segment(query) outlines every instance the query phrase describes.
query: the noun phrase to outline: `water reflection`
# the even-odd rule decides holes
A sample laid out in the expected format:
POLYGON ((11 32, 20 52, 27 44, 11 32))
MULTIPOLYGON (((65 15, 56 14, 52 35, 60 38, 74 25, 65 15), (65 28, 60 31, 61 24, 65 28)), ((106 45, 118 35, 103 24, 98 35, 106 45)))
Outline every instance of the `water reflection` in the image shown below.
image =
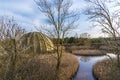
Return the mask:
MULTIPOLYGON (((95 63, 99 61, 104 59, 108 59, 109 57, 105 55, 106 56, 96 56, 92 57, 92 56, 87 57, 85 56, 78 56, 79 64, 79 66, 78 71, 76 75, 73 79, 74 80, 95 80, 95 79, 92 73, 92 68, 95 63)), ((111 57, 115 57, 115 55, 113 54, 106 54, 109 55, 111 57)))
POLYGON ((82 56, 81 55, 80 61, 86 62, 90 60, 90 57, 82 56))

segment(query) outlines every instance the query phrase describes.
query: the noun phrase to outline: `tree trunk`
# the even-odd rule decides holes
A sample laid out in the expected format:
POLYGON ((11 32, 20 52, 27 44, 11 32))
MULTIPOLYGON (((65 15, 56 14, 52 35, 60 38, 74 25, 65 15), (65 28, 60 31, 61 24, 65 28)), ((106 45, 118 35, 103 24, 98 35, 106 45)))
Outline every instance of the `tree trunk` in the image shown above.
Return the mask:
POLYGON ((60 57, 61 59, 60 54, 60 39, 59 32, 58 30, 58 34, 57 45, 57 63, 56 68, 59 69, 61 61, 59 60, 61 60, 60 57))
POLYGON ((56 68, 59 69, 60 69, 61 59, 61 57, 59 57, 57 61, 57 65, 56 68))

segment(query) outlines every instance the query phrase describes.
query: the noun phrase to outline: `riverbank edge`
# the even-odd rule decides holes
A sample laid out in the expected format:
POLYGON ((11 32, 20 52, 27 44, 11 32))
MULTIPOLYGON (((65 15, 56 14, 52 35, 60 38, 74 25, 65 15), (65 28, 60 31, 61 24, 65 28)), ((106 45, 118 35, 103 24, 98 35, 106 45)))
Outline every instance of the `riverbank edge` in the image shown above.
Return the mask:
POLYGON ((70 77, 70 80, 74 80, 73 79, 76 75, 78 71, 80 64, 79 65, 79 60, 78 60, 76 55, 69 53, 67 53, 73 56, 74 58, 74 55, 77 60, 76 64, 77 63, 78 63, 76 69, 70 77))
POLYGON ((120 80, 120 76, 119 78, 120 74, 120 72, 118 67, 116 65, 116 59, 114 58, 112 62, 108 59, 104 60, 101 61, 94 64, 93 67, 93 74, 96 80, 114 80, 112 79, 116 80, 120 80))
MULTIPOLYGON (((103 71, 103 67, 100 67, 103 66, 102 64, 106 63, 107 61, 109 61, 109 60, 103 60, 98 62, 93 65, 93 68, 92 71, 93 71, 93 75, 95 77, 96 80, 102 79, 103 80, 103 77, 104 75, 103 74, 107 72, 105 70, 103 71), (99 68, 99 69, 98 69, 99 68), (102 75, 101 75, 102 74, 102 75)), ((104 66, 106 66, 105 64, 104 66)), ((108 64, 108 63, 107 64, 108 64)), ((106 68, 107 69, 107 68, 106 68)))
MULTIPOLYGON (((70 53, 76 56, 102 56, 106 55, 106 52, 102 50, 100 51, 105 53, 100 54, 96 53, 98 54, 76 54, 70 53)), ((77 70, 73 76, 72 75, 71 80, 74 80, 74 78, 76 75, 80 66, 80 65, 79 63, 77 70)), ((99 80, 98 79, 95 75, 92 67, 92 73, 95 80, 99 80)))
MULTIPOLYGON (((66 77, 64 76, 64 77, 62 76, 59 77, 59 80, 72 80, 74 76, 77 74, 79 68, 79 61, 76 55, 70 53, 65 51, 63 54, 63 57, 62 57, 63 58, 61 62, 61 66, 64 64, 64 61, 66 63, 66 62, 69 62, 69 63, 67 63, 68 66, 66 68, 67 71, 69 69, 68 73, 69 72, 69 76, 67 75, 66 77), (73 63, 75 66, 71 65, 73 63), (68 55, 69 57, 65 56, 68 55), (62 79, 60 78, 63 77, 62 79), (67 61, 66 59, 68 59, 67 61), (71 58, 72 60, 70 60, 71 58), (64 60, 65 59, 65 60, 64 60), (68 60, 69 60, 69 61, 68 60), (67 69, 68 68, 68 69, 67 69)), ((65 69, 63 69, 62 74, 65 71, 65 69)), ((64 74, 67 74, 67 73, 64 73, 64 74)))
POLYGON ((98 80, 98 78, 95 73, 94 70, 94 68, 92 68, 92 74, 94 78, 94 80, 98 80))
POLYGON ((74 80, 74 78, 77 74, 78 70, 80 66, 80 64, 79 64, 75 73, 73 73, 75 74, 71 76, 70 80, 74 80))
POLYGON ((72 54, 79 56, 101 56, 106 55, 107 52, 102 50, 91 50, 87 49, 89 50, 77 50, 72 52, 72 54), (84 52, 83 53, 83 51, 84 51, 84 52))

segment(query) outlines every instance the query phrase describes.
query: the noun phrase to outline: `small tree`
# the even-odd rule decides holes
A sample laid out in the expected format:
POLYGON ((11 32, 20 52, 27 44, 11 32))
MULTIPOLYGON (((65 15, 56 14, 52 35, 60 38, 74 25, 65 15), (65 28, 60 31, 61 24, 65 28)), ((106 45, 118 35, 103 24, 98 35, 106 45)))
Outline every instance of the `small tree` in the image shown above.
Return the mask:
POLYGON ((120 48, 119 50, 120 46, 119 48, 120 45, 118 39, 119 36, 120 38, 120 30, 119 32, 120 28, 120 22, 119 24, 120 20, 120 17, 118 12, 117 11, 116 9, 113 13, 110 8, 113 8, 109 6, 111 5, 110 4, 114 3, 112 1, 112 3, 104 1, 105 0, 84 0, 86 1, 90 4, 89 8, 86 9, 85 14, 89 16, 89 19, 93 22, 95 26, 97 26, 101 27, 102 32, 108 34, 109 37, 111 37, 109 41, 108 39, 106 40, 109 45, 110 46, 114 49, 114 53, 118 54, 117 55, 117 59, 118 63, 119 66, 119 64, 120 60, 119 62, 120 48), (111 39, 112 37, 112 41, 111 39))
POLYGON ((58 70, 61 62, 61 59, 63 51, 64 38, 66 34, 67 34, 69 30, 73 29, 75 26, 76 21, 78 21, 79 17, 78 13, 72 10, 70 10, 72 5, 72 4, 71 0, 51 0, 53 1, 49 0, 35 0, 35 2, 36 2, 38 6, 40 11, 46 16, 47 20, 47 21, 51 26, 48 31, 48 29, 45 30, 49 33, 47 34, 49 34, 53 35, 56 39, 57 45, 56 43, 57 49, 56 47, 57 57, 57 68, 58 70), (61 45, 60 44, 60 37, 62 41, 61 40, 61 45), (60 45, 61 47, 60 49, 60 45))
POLYGON ((1 18, 0 19, 0 47, 1 45, 0 51, 2 51, 6 54, 0 53, 2 57, 4 57, 6 59, 5 62, 5 69, 4 73, 2 77, 4 77, 1 79, 6 80, 15 80, 16 71, 16 67, 19 53, 23 50, 21 49, 20 49, 18 41, 19 37, 24 33, 25 33, 25 30, 20 27, 21 26, 17 24, 13 19, 10 19, 3 17, 1 18))

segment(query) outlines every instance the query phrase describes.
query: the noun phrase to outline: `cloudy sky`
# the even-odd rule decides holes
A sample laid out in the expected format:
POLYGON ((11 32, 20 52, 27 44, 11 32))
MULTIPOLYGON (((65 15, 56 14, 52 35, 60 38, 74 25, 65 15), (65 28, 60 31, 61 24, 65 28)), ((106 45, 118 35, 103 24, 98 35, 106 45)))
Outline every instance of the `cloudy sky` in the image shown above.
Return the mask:
MULTIPOLYGON (((29 31, 36 31, 36 29, 32 26, 37 25, 37 26, 40 25, 45 24, 45 16, 42 14, 40 12, 35 2, 33 1, 35 0, 0 0, 0 16, 10 16, 14 17, 15 20, 20 23, 26 26, 25 28, 29 31)), ((90 27, 90 22, 87 21, 87 16, 86 16, 82 14, 80 16, 80 22, 78 27, 71 32, 72 36, 73 36, 77 33, 79 36, 82 33, 86 33, 86 32, 90 34, 91 34, 92 37, 99 37, 101 33, 99 29, 93 28, 90 27)), ((74 9, 78 9, 81 13, 82 12, 86 5, 84 1, 82 0, 73 0, 73 4, 72 8, 74 9)))

